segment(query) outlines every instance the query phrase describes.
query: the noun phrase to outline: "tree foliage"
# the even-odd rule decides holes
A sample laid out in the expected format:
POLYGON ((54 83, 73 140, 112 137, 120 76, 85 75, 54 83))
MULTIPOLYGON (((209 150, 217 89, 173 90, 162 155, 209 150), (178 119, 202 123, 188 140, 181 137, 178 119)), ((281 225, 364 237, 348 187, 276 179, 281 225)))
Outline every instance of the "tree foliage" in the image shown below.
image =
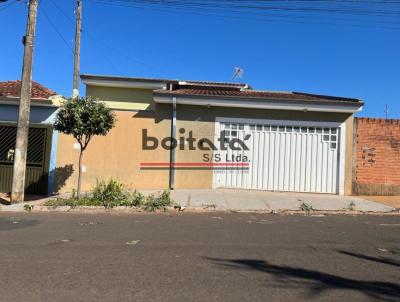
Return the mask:
POLYGON ((114 127, 116 119, 113 111, 102 102, 100 102, 97 98, 91 97, 85 97, 81 98, 73 98, 64 103, 57 113, 56 120, 53 127, 58 131, 68 135, 72 135, 77 140, 81 147, 81 150, 85 150, 90 141, 93 136, 100 135, 104 136, 114 127))

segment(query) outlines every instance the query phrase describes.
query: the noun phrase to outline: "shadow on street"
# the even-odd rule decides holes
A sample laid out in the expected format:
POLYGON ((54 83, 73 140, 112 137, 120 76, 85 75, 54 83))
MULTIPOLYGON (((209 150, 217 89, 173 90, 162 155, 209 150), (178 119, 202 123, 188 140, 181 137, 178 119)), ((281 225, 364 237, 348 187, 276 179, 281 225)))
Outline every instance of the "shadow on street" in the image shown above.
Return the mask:
POLYGON ((338 250, 338 252, 345 255, 362 259, 375 262, 389 265, 393 266, 400 267, 400 262, 395 260, 390 259, 385 257, 375 257, 361 254, 357 253, 340 250, 338 250))
POLYGON ((241 269, 260 272, 272 275, 279 284, 278 286, 302 288, 310 290, 310 295, 315 296, 319 295, 326 291, 333 290, 348 290, 360 292, 370 298, 382 301, 399 301, 400 293, 400 285, 395 283, 375 281, 369 281, 347 278, 315 270, 306 269, 298 267, 293 267, 281 265, 275 265, 263 260, 249 259, 229 259, 207 258, 206 259, 218 265, 234 269, 241 269))

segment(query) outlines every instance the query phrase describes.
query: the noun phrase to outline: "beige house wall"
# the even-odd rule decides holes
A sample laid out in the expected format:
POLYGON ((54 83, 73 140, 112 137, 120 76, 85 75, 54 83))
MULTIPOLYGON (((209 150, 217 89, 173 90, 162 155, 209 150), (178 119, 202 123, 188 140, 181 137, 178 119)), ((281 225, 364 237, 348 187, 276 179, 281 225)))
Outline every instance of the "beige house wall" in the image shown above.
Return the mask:
MULTIPOLYGON (((118 121, 115 128, 105 137, 95 137, 85 152, 83 161, 87 171, 83 175, 83 190, 90 190, 95 184, 97 179, 104 179, 115 178, 122 182, 128 187, 134 189, 167 189, 169 184, 169 170, 140 170, 140 162, 169 162, 170 152, 159 147, 157 150, 151 151, 142 150, 142 129, 148 129, 148 135, 157 137, 159 141, 170 136, 171 126, 171 106, 166 104, 157 104, 154 111, 116 111, 118 121)), ((346 122, 345 187, 345 195, 351 195, 352 179, 353 114, 299 112, 295 111, 263 110, 236 108, 208 107, 177 105, 177 137, 183 136, 187 137, 190 130, 196 139, 205 138, 214 141, 214 125, 216 117, 295 120, 312 121, 346 122), (180 128, 186 129, 184 135, 179 132, 180 128)), ((74 140, 70 137, 61 134, 59 138, 56 177, 59 180, 57 186, 60 192, 69 192, 75 187, 77 179, 77 163, 79 151, 73 148, 74 140)), ((212 187, 213 172, 209 170, 191 170, 175 170, 175 189, 182 189, 203 188, 208 189, 212 187)), ((212 151, 188 150, 188 144, 177 146, 175 162, 203 162, 204 154, 212 155, 212 151)))
MULTIPOLYGON (((88 191, 96 184, 96 180, 107 180, 111 178, 117 179, 123 183, 129 188, 133 189, 137 188, 142 189, 167 189, 169 182, 169 174, 168 170, 162 171, 146 171, 140 170, 140 162, 151 162, 156 161, 169 162, 169 153, 159 149, 152 151, 142 151, 142 129, 145 128, 151 133, 155 133, 161 137, 170 136, 170 121, 162 117, 162 112, 158 113, 158 122, 155 123, 155 116, 154 112, 146 112, 116 111, 117 118, 116 127, 112 129, 108 135, 103 137, 99 136, 93 138, 84 154, 83 163, 86 169, 86 173, 83 173, 82 186, 82 191, 88 191)), ((70 192, 76 187, 77 179, 79 150, 74 148, 75 140, 71 137, 60 133, 58 141, 58 145, 56 175, 56 186, 55 190, 59 192, 70 192)))

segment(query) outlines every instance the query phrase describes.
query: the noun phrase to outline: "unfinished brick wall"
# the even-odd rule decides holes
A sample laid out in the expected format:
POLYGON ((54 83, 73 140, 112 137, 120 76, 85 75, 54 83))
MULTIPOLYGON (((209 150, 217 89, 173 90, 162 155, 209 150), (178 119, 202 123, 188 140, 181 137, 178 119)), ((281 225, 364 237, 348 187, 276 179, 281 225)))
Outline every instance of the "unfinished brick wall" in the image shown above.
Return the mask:
POLYGON ((359 195, 400 195, 400 120, 364 118, 355 118, 355 148, 353 182, 353 193, 359 195))

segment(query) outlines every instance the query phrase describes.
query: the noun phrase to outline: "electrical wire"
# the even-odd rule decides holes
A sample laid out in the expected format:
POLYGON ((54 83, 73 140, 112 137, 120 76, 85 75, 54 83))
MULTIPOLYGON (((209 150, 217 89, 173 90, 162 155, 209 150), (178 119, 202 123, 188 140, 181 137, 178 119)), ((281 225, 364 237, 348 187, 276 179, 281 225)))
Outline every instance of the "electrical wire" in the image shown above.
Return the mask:
MULTIPOLYGON (((119 48, 112 46, 108 43, 97 38, 89 31, 87 27, 83 27, 82 34, 88 37, 92 42, 98 46, 97 48, 101 56, 112 66, 115 71, 120 72, 119 68, 115 66, 109 56, 108 56, 101 50, 104 48, 108 48, 112 53, 117 53, 121 56, 126 60, 131 61, 148 69, 153 70, 158 70, 158 68, 150 65, 127 54, 119 48)), ((64 9, 59 6, 54 0, 49 0, 65 18, 73 24, 76 22, 66 13, 64 9)))
POLYGON ((44 8, 45 7, 41 7, 41 11, 47 20, 50 25, 67 47, 72 53, 73 54, 74 54, 74 50, 71 45, 71 44, 67 42, 67 41, 64 37, 62 33, 58 30, 57 26, 54 24, 44 8))
MULTIPOLYGON (((232 19, 236 19, 274 22, 278 21, 292 23, 326 25, 332 25, 345 26, 390 29, 399 30, 400 27, 381 26, 381 24, 385 24, 385 21, 375 25, 370 23, 378 22, 373 20, 355 20, 362 22, 367 22, 367 24, 358 23, 351 23, 343 22, 339 23, 318 21, 318 18, 325 20, 327 19, 324 17, 296 16, 284 14, 279 15, 275 13, 263 16, 257 14, 252 16, 235 13, 233 14, 216 14, 213 10, 209 14, 207 10, 197 10, 181 9, 173 7, 158 7, 154 8, 149 5, 138 5, 133 3, 128 5, 120 4, 115 4, 100 0, 88 0, 88 2, 128 7, 132 7, 170 13, 177 13, 184 11, 188 14, 212 17, 218 17, 232 19)), ((389 24, 400 25, 400 23, 386 22, 389 24)), ((345 21, 353 21, 351 20, 341 19, 345 21)))
POLYGON ((291 0, 281 1, 282 0, 274 1, 269 0, 265 1, 245 1, 241 0, 233 1, 226 1, 222 0, 218 1, 204 0, 205 1, 175 0, 99 0, 99 1, 117 4, 148 4, 167 7, 194 8, 207 8, 229 10, 240 9, 240 12, 250 12, 282 10, 286 12, 309 12, 332 13, 379 15, 383 14, 399 16, 399 10, 393 12, 393 6, 388 9, 387 5, 399 4, 399 2, 387 1, 350 1, 339 1, 325 0, 319 1, 301 0, 289 1, 291 0), (371 7, 365 4, 376 4, 371 7), (381 6, 386 3, 386 8, 381 6), (337 3, 343 4, 338 7, 337 3), (379 3, 379 10, 376 8, 379 3), (301 5, 297 4, 301 1, 301 5))
POLYGON ((297 0, 293 1, 289 0, 283 1, 282 0, 252 1, 235 0, 231 1, 222 0, 218 1, 207 0, 201 1, 167 0, 88 0, 89 2, 106 5, 133 7, 144 9, 152 9, 167 12, 174 12, 183 11, 189 14, 206 15, 206 16, 232 18, 290 22, 335 25, 343 25, 367 27, 379 27, 379 25, 384 25, 380 28, 395 29, 400 29, 394 26, 390 27, 386 25, 400 25, 400 1, 375 1, 367 0, 363 1, 351 0, 347 1, 333 0, 297 0), (328 22, 317 22, 321 19, 332 21, 341 21, 336 23, 328 22), (354 15, 365 19, 354 19, 354 15))
POLYGON ((14 5, 17 1, 18 0, 11 0, 10 2, 6 2, 0 5, 0 12, 3 11, 4 11, 8 8, 14 5))
POLYGON ((73 24, 75 24, 75 22, 72 17, 71 17, 58 5, 56 1, 53 0, 49 0, 52 4, 66 19, 73 24))

